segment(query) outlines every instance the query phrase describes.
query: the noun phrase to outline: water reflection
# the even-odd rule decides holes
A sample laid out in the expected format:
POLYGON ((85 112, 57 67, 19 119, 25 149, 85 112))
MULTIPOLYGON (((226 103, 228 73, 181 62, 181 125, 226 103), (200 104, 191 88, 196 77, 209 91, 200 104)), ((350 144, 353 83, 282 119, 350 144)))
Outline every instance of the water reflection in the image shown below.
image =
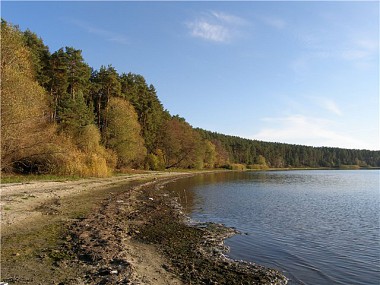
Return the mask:
POLYGON ((197 175, 193 177, 184 178, 166 185, 165 188, 169 190, 175 198, 177 197, 183 208, 185 213, 189 214, 193 212, 195 208, 196 192, 193 190, 200 188, 210 185, 216 185, 238 180, 240 181, 249 180, 250 178, 242 172, 219 172, 217 173, 208 173, 197 175))

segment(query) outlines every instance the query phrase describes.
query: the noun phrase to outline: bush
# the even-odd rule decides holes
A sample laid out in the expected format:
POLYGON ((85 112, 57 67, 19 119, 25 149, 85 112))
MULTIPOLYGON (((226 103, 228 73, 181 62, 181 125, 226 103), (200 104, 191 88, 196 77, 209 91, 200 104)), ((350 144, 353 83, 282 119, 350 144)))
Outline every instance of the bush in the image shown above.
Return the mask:
POLYGON ((265 164, 266 165, 260 164, 251 164, 253 165, 248 165, 247 167, 248 169, 257 170, 264 170, 270 168, 265 164))
POLYGON ((53 155, 51 163, 52 166, 51 173, 54 173, 64 175, 74 175, 82 177, 87 177, 91 176, 96 177, 106 177, 112 175, 112 170, 116 162, 116 158, 114 154, 108 151, 100 145, 93 145, 94 148, 88 148, 82 149, 76 145, 70 137, 60 134, 57 139, 55 154, 53 155))
POLYGON ((231 168, 229 169, 234 170, 236 170, 241 171, 246 170, 246 166, 243 164, 231 164, 230 166, 231 168))
POLYGON ((93 123, 82 128, 78 131, 73 139, 75 143, 78 147, 81 150, 87 153, 89 153, 98 152, 100 147, 100 142, 101 138, 100 133, 98 129, 93 123))
POLYGON ((151 170, 164 170, 165 168, 165 163, 163 154, 162 150, 158 149, 155 152, 155 154, 151 154, 147 155, 146 160, 146 167, 144 168, 151 170))

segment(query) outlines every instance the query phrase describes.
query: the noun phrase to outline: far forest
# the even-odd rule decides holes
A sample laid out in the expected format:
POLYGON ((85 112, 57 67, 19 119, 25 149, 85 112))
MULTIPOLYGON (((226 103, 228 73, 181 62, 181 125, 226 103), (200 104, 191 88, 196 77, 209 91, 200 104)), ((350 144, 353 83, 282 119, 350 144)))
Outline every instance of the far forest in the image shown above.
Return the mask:
POLYGON ((111 65, 105 65, 96 70, 91 67, 84 61, 81 50, 70 47, 63 47, 52 53, 39 36, 29 30, 23 31, 2 19, 1 28, 1 173, 42 174, 49 174, 104 177, 125 169, 161 170, 174 168, 187 169, 212 169, 217 168, 240 169, 297 168, 309 167, 342 168, 346 167, 363 168, 380 167, 380 151, 358 150, 324 147, 315 147, 258 141, 221 134, 193 127, 183 118, 177 115, 171 115, 160 102, 155 87, 146 81, 142 75, 131 73, 120 73, 111 65))

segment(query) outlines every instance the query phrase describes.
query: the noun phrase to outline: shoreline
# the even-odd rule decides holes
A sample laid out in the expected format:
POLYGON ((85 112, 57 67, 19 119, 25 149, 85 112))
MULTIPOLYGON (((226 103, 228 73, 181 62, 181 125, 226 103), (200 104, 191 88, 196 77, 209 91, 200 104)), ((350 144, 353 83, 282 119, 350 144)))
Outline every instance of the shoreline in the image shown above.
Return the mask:
MULTIPOLYGON (((38 208, 35 202, 31 203, 35 212, 44 211, 41 215, 29 215, 26 220, 14 220, 13 224, 7 225, 9 214, 1 222, 4 230, 2 253, 3 260, 1 281, 20 284, 26 284, 46 282, 54 284, 214 284, 286 284, 286 279, 281 273, 255 264, 236 262, 225 257, 224 239, 237 232, 217 224, 188 225, 179 205, 172 196, 164 191, 163 186, 167 183, 186 177, 192 176, 198 173, 160 173, 156 172, 140 176, 130 176, 111 178, 105 183, 82 181, 69 182, 66 189, 54 184, 43 187, 39 181, 33 185, 41 185, 41 188, 26 185, 26 190, 19 186, 16 193, 10 194, 10 188, 3 193, 2 188, 2 213, 4 208, 3 197, 17 199, 21 204, 43 197, 38 208), (83 208, 84 201, 92 197, 82 193, 92 193, 98 201, 87 206, 85 211, 70 217, 63 208, 72 206, 69 199, 78 200, 79 208, 83 208), (30 244, 46 238, 53 235, 53 240, 44 241, 45 244, 39 246, 30 244), (22 227, 34 220, 38 224, 26 229, 22 227), (19 248, 18 240, 23 239, 31 240, 19 248), (35 199, 24 195, 36 195, 35 199), (45 222, 48 217, 52 222, 45 222)), ((22 212, 25 207, 16 208, 22 212)), ((13 206, 19 204, 13 201, 13 206)))
POLYGON ((161 250, 175 265, 172 271, 181 275, 186 284, 287 284, 288 280, 283 274, 276 270, 272 269, 253 263, 234 260, 226 256, 228 249, 224 244, 224 240, 236 234, 242 234, 235 229, 227 227, 221 224, 216 224, 211 222, 201 223, 190 223, 190 218, 182 212, 182 207, 175 198, 163 186, 169 182, 163 182, 156 185, 154 191, 147 192, 153 200, 150 199, 150 208, 149 215, 151 219, 146 224, 139 228, 140 234, 136 236, 143 241, 155 244, 160 246, 161 250), (157 220, 163 221, 163 223, 156 223, 157 220), (162 237, 162 233, 166 234, 162 237))

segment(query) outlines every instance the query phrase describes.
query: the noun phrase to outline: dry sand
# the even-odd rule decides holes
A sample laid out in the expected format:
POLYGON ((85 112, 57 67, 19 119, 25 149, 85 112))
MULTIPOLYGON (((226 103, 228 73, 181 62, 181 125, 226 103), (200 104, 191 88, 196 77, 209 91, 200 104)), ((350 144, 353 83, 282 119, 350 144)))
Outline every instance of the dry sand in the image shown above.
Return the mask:
MULTIPOLYGON (((83 274, 79 269, 68 266, 63 269, 50 268, 53 262, 49 257, 54 249, 56 241, 54 234, 50 234, 50 229, 54 230, 56 225, 60 228, 75 221, 77 216, 86 215, 99 206, 102 201, 114 193, 120 193, 128 189, 130 196, 128 211, 134 211, 133 202, 138 192, 148 185, 162 180, 191 175, 187 173, 171 172, 151 172, 140 174, 121 175, 109 178, 98 178, 59 182, 44 181, 5 184, 1 186, 1 203, 2 264, 0 281, 6 281, 12 284, 58 284, 63 280, 72 280, 63 284, 80 284, 84 282, 80 277, 75 279, 75 275, 79 276, 83 274), (52 235, 53 242, 48 238, 52 235)), ((166 261, 153 246, 137 242, 125 236, 123 238, 124 249, 123 256, 130 264, 132 269, 129 284, 183 284, 171 273, 166 271, 162 266, 166 261)))

